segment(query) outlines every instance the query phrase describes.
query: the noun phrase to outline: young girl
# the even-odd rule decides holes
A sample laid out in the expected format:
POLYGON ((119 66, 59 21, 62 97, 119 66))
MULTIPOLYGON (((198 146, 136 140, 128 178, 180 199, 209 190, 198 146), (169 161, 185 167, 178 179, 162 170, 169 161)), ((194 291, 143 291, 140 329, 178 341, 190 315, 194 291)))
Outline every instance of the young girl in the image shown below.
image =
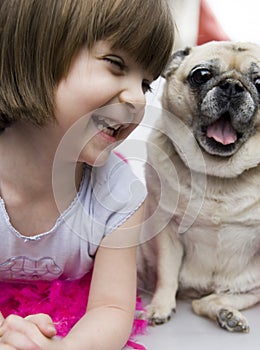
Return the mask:
MULTIPOLYGON (((0 299, 5 300, 1 306, 3 317, 0 329, 0 349, 13 350, 54 349, 72 350, 114 350, 123 348, 130 334, 135 310, 136 281, 135 250, 143 216, 143 206, 145 191, 126 163, 111 151, 131 133, 141 120, 144 113, 145 94, 153 80, 157 78, 165 66, 171 53, 173 41, 173 24, 165 0, 1 0, 0 5, 0 193, 0 278, 1 282, 0 299), (14 297, 29 286, 33 286, 39 291, 45 288, 47 283, 66 294, 76 281, 79 293, 83 289, 81 282, 93 270, 87 310, 65 337, 57 337, 52 313, 39 313, 42 298, 28 316, 9 315, 3 310, 9 306, 8 292, 16 287, 14 297)), ((62 308, 73 313, 75 302, 73 292, 70 301, 62 308)), ((35 297, 35 289, 31 289, 24 307, 35 297)), ((76 304, 83 301, 78 297, 76 304)))

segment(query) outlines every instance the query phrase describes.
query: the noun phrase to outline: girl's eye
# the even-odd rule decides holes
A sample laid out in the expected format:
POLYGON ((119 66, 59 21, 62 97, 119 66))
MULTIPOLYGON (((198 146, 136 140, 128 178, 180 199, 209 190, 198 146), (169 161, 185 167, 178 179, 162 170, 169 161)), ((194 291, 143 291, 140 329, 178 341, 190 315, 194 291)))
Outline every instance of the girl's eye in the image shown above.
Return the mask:
POLYGON ((142 83, 142 88, 144 93, 148 92, 152 92, 152 88, 149 82, 144 80, 142 83))
POLYGON ((112 65, 116 67, 114 68, 120 69, 118 70, 123 71, 126 67, 124 62, 120 57, 114 56, 108 56, 104 57, 104 60, 108 62, 112 65))

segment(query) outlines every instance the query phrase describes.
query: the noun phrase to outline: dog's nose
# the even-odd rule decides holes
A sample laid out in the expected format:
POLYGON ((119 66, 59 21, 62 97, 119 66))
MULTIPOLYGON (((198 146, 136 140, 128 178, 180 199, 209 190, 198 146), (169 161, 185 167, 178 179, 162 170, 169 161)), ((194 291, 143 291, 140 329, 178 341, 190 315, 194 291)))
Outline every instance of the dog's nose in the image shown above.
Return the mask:
POLYGON ((243 86, 240 82, 232 80, 224 80, 219 86, 222 91, 222 94, 225 94, 223 95, 230 98, 232 97, 236 97, 244 92, 244 88, 243 86))

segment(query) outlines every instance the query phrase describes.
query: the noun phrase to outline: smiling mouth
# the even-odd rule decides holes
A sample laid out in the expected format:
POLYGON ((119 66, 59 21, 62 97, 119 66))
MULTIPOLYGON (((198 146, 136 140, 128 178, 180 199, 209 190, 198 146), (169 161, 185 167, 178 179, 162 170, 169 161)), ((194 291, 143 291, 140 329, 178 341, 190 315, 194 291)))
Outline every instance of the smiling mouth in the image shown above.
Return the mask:
POLYGON ((127 124, 122 125, 124 124, 115 123, 115 121, 107 117, 102 116, 94 114, 92 117, 94 123, 98 130, 112 137, 116 137, 119 135, 120 131, 126 128, 127 128, 127 124))

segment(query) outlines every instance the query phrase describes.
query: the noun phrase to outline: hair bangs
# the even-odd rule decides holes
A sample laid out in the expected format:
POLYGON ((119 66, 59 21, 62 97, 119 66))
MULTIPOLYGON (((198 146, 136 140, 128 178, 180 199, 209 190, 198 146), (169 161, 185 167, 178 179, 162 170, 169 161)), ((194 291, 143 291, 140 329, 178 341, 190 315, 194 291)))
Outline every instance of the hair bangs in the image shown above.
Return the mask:
POLYGON ((111 41, 112 47, 122 49, 126 51, 140 64, 151 73, 154 78, 158 77, 164 69, 172 52, 174 40, 174 25, 170 11, 165 1, 161 0, 140 1, 118 0, 111 6, 109 14, 104 18, 103 31, 103 38, 98 39, 108 38, 111 41))

